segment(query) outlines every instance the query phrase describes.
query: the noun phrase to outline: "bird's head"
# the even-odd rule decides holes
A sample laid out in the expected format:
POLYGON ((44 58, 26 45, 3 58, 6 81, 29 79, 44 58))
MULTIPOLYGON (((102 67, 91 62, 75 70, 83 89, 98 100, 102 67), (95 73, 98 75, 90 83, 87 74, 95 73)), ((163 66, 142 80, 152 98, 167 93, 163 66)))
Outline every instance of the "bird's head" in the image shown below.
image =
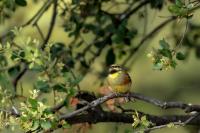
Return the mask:
POLYGON ((109 69, 109 74, 112 74, 120 71, 124 71, 124 70, 120 65, 114 64, 110 66, 109 69))

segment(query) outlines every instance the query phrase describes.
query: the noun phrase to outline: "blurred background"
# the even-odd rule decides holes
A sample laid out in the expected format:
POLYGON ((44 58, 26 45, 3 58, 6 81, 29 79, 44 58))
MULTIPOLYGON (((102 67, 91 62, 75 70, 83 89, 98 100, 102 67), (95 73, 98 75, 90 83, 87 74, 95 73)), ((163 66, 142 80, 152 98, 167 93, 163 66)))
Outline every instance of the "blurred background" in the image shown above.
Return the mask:
MULTIPOLYGON (((99 88, 107 85, 106 81, 107 69, 110 64, 121 64, 128 69, 128 71, 133 81, 133 86, 131 91, 136 92, 165 101, 181 101, 186 103, 199 104, 200 100, 200 74, 199 70, 200 66, 200 17, 199 8, 193 12, 193 16, 189 19, 179 18, 170 22, 149 38, 141 45, 139 49, 131 53, 129 49, 136 47, 142 39, 163 22, 170 18, 173 14, 168 10, 168 6, 174 4, 174 1, 161 1, 160 6, 152 5, 152 3, 146 4, 139 9, 133 14, 127 18, 125 26, 128 30, 123 33, 130 32, 131 36, 127 41, 121 41, 117 42, 112 35, 112 43, 103 42, 97 46, 89 46, 104 39, 111 34, 112 29, 107 26, 111 24, 112 19, 105 15, 107 13, 114 15, 122 14, 130 6, 132 10, 144 1, 114 0, 102 1, 101 8, 104 13, 104 20, 99 20, 94 18, 103 14, 89 14, 99 12, 90 6, 86 7, 83 6, 95 4, 88 1, 81 1, 83 10, 79 9, 80 11, 76 15, 73 11, 73 2, 69 0, 63 0, 57 8, 58 13, 53 31, 49 40, 49 42, 63 44, 71 50, 72 52, 73 61, 71 61, 72 69, 75 75, 82 77, 82 79, 79 84, 81 90, 85 90, 99 94, 99 88), (168 70, 155 70, 153 62, 147 56, 153 49, 159 48, 159 41, 164 38, 170 45, 172 48, 176 46, 180 40, 183 34, 185 34, 182 44, 179 50, 186 54, 186 60, 177 61, 177 66, 168 70), (74 25, 69 21, 73 19, 70 13, 77 17, 77 21, 87 23, 86 28, 76 29, 78 24, 74 25), (76 34, 72 34, 72 28, 75 28, 78 33, 76 34), (130 54, 132 55, 124 65, 123 63, 130 54), (103 35, 99 35, 102 29, 104 31, 103 35), (87 50, 86 54, 81 53, 87 50), (67 8, 64 14, 64 8, 67 8), (187 24, 187 31, 185 32, 186 26, 187 24), (82 13, 81 17, 77 16, 82 13), (101 51, 98 50, 103 47, 101 51)), ((22 7, 17 7, 15 11, 12 12, 10 17, 3 20, 3 21, 0 25, 0 36, 3 36, 15 26, 21 26, 31 19, 34 14, 40 9, 45 2, 44 0, 38 1, 34 1, 28 0, 26 6, 22 7)), ((92 125, 92 128, 86 131, 90 133, 103 133, 119 133, 132 131, 132 128, 130 124, 117 123, 100 123, 92 125)), ((133 103, 127 103, 122 107, 136 109, 143 112, 157 115, 168 114, 183 114, 184 112, 177 110, 163 110, 159 108, 140 101, 137 101, 133 103)), ((28 95, 28 89, 33 89, 34 83, 37 79, 37 74, 28 71, 22 78, 19 83, 23 85, 24 91, 24 95, 28 95)), ((44 13, 37 23, 41 29, 45 36, 48 32, 52 15, 53 6, 50 6, 48 10, 44 13)), ((156 133, 193 133, 197 132, 199 127, 195 128, 191 126, 175 128, 168 128, 152 131, 156 133)), ((23 35, 38 39, 42 42, 41 36, 38 32, 37 27, 31 24, 23 27, 23 35)), ((51 101, 52 92, 44 95, 51 101)), ((1 42, 6 42, 6 39, 2 39, 1 42)), ((68 53, 66 53, 66 57, 68 60, 68 53)))

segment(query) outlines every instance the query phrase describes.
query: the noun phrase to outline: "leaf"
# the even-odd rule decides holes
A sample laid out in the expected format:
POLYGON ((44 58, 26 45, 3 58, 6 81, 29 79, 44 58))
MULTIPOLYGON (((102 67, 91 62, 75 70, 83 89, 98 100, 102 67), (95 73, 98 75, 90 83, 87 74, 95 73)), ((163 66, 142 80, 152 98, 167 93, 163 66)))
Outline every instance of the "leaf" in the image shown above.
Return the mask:
POLYGON ((170 123, 166 125, 168 126, 166 127, 171 128, 175 126, 174 123, 170 123))
POLYGON ((77 91, 76 89, 72 88, 68 88, 67 91, 68 96, 74 96, 77 91))
POLYGON ((16 65, 18 66, 10 67, 12 68, 8 69, 8 73, 10 77, 13 77, 17 75, 20 71, 20 65, 16 65))
POLYGON ((40 80, 36 82, 36 88, 42 92, 45 92, 46 93, 50 91, 50 88, 48 83, 49 82, 40 80))
POLYGON ((53 86, 53 89, 58 91, 59 92, 67 92, 66 88, 64 84, 57 84, 53 86))
POLYGON ((180 7, 184 6, 184 3, 180 0, 175 0, 175 4, 180 7))
POLYGON ((170 47, 168 43, 166 42, 164 38, 163 39, 159 41, 160 47, 163 49, 169 49, 170 47))
POLYGON ((106 57, 106 65, 108 66, 115 63, 116 57, 113 49, 112 48, 108 50, 106 57))
POLYGON ((112 35, 111 39, 113 43, 119 44, 120 43, 123 41, 123 35, 117 34, 113 34, 115 35, 112 35))
POLYGON ((46 130, 51 128, 52 126, 50 121, 41 121, 41 127, 46 130))
POLYGON ((76 86, 77 85, 82 81, 83 77, 79 76, 80 77, 76 77, 76 79, 71 81, 70 84, 72 86, 76 86))
POLYGON ((37 109, 38 105, 38 103, 36 99, 28 98, 28 101, 31 105, 33 109, 37 109))
POLYGON ((150 3, 152 8, 161 9, 163 5, 164 1, 165 0, 150 0, 150 3))
POLYGON ((62 120, 61 123, 62 123, 62 127, 65 128, 70 128, 71 127, 70 124, 69 124, 64 120, 62 120))
POLYGON ((162 54, 162 55, 171 59, 172 59, 172 52, 168 49, 161 49, 163 50, 159 50, 160 54, 162 54))
POLYGON ((27 4, 26 0, 15 0, 15 3, 20 6, 26 6, 27 4))
POLYGON ((179 6, 175 5, 170 5, 169 7, 168 5, 168 10, 172 13, 176 14, 177 16, 180 12, 180 8, 181 9, 179 6))
POLYGON ((176 61, 172 60, 170 64, 170 66, 174 68, 175 69, 177 65, 176 61))
POLYGON ((60 55, 64 50, 65 44, 58 42, 54 44, 53 44, 51 48, 50 47, 51 57, 53 61, 55 58, 60 56, 60 55))
POLYGON ((179 52, 176 54, 176 58, 179 60, 185 60, 186 57, 183 53, 179 52))

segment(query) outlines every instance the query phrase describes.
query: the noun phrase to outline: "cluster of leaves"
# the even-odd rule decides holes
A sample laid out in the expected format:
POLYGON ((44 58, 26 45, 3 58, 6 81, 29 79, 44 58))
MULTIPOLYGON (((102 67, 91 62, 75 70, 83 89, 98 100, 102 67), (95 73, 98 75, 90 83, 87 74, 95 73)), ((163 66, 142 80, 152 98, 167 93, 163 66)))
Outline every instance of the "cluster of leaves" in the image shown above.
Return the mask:
POLYGON ((195 3, 193 2, 189 3, 191 2, 186 3, 185 0, 175 0, 175 3, 169 6, 168 5, 168 10, 173 14, 177 16, 182 18, 184 17, 188 18, 192 17, 192 10, 194 9, 195 5, 195 3))
POLYGON ((14 126, 16 123, 14 122, 16 122, 14 117, 10 115, 10 112, 9 111, 12 105, 11 97, 12 97, 11 93, 4 89, 0 86, 0 130, 6 129, 4 128, 9 126, 13 127, 10 129, 14 130, 14 126))
POLYGON ((12 115, 12 111, 10 110, 13 105, 12 106, 11 97, 12 95, 5 90, 2 90, 2 88, 0 88, 1 107, 0 114, 0 129, 2 130, 10 126, 13 131, 14 131, 16 126, 17 126, 26 131, 47 130, 51 128, 54 128, 58 126, 58 124, 63 126, 63 128, 69 127, 69 125, 64 121, 59 122, 57 115, 50 111, 50 107, 45 104, 37 99, 39 93, 40 92, 36 90, 30 91, 31 95, 25 102, 21 102, 19 107, 20 115, 19 117, 16 117, 12 115))
MULTIPOLYGON (((23 63, 27 66, 29 70, 37 74, 37 79, 35 79, 35 87, 38 91, 33 91, 32 96, 27 99, 24 104, 22 102, 20 107, 21 117, 12 119, 15 123, 20 123, 20 125, 25 131, 32 130, 38 130, 42 129, 47 130, 47 129, 56 127, 59 122, 56 116, 49 110, 49 106, 47 106, 42 102, 38 101, 36 98, 39 90, 41 93, 45 93, 50 92, 53 90, 64 94, 67 101, 66 102, 70 102, 70 97, 75 96, 76 92, 75 86, 81 81, 81 78, 79 77, 75 79, 72 74, 68 66, 67 67, 68 63, 62 54, 65 53, 64 45, 60 43, 47 44, 43 52, 40 48, 40 43, 38 39, 33 39, 29 36, 23 35, 23 29, 15 27, 12 31, 14 35, 13 40, 0 45, 0 49, 1 53, 0 54, 2 58, 6 62, 1 61, 1 64, 7 71, 2 72, 8 75, 12 78, 17 76, 20 72, 23 67, 18 64, 23 63), (14 64, 14 65, 10 67, 9 64, 14 64)), ((12 117, 8 117, 7 119, 3 118, 3 114, 1 114, 2 118, 2 123, 5 123, 5 119, 9 125, 11 125, 10 118, 12 117)), ((61 124, 66 127, 66 123, 64 120, 61 124)), ((61 100, 54 97, 56 101, 61 100)), ((2 110, 5 104, 2 104, 2 110)), ((6 100, 0 100, 3 102, 6 100)))
POLYGON ((154 65, 154 69, 157 70, 169 70, 171 68, 176 68, 177 62, 177 60, 183 60, 187 57, 183 54, 184 53, 178 52, 174 49, 171 49, 169 44, 163 39, 159 41, 160 46, 161 47, 157 49, 153 49, 153 51, 152 51, 148 54, 147 55, 152 61, 154 65))
POLYGON ((16 6, 26 6, 27 4, 26 0, 1 0, 0 3, 0 22, 5 22, 3 21, 7 18, 11 18, 10 17, 15 10, 16 10, 16 6))
POLYGON ((47 130, 51 128, 56 127, 58 123, 58 119, 56 115, 52 113, 49 109, 51 107, 49 107, 42 102, 38 101, 37 98, 39 91, 33 90, 31 95, 27 100, 25 103, 21 103, 20 108, 21 115, 19 119, 20 123, 20 126, 26 131, 33 131, 42 129, 43 130, 47 130))
MULTIPOLYGON (((119 20, 119 18, 105 9, 103 9, 102 5, 109 4, 113 5, 107 0, 92 0, 88 1, 82 0, 73 0, 61 11, 61 15, 64 19, 65 17, 63 26, 66 32, 68 33, 69 37, 73 37, 77 40, 73 41, 72 50, 77 51, 74 49, 84 48, 83 52, 79 52, 76 54, 74 54, 74 58, 78 60, 83 67, 88 68, 92 62, 94 58, 98 57, 101 53, 102 49, 103 49, 107 46, 110 46, 107 50, 107 54, 105 58, 106 61, 105 64, 108 65, 115 63, 117 56, 121 57, 126 54, 125 49, 131 45, 131 41, 135 36, 137 34, 137 30, 133 28, 129 29, 127 25, 128 19, 119 20), (93 36, 90 36, 91 40, 95 42, 94 44, 86 44, 85 38, 88 34, 93 36), (92 53, 92 57, 87 60, 86 56, 91 55, 92 53), (86 46, 91 45, 91 47, 86 46)), ((126 1, 128 6, 131 1, 126 1)), ((124 13, 120 12, 119 15, 124 13)))
MULTIPOLYGON (((80 77, 75 78, 71 72, 68 65, 69 65, 65 52, 64 44, 58 43, 47 44, 44 50, 44 51, 40 49, 40 42, 36 39, 32 39, 31 37, 23 36, 23 29, 21 28, 15 28, 13 31, 15 38, 11 41, 13 42, 8 42, 5 44, 1 44, 1 56, 5 58, 5 61, 11 60, 12 64, 22 63, 22 62, 28 66, 29 70, 33 71, 39 75, 35 84, 35 88, 38 89, 43 92, 49 92, 53 90, 60 92, 63 92, 67 94, 72 96, 76 93, 76 89, 74 87, 80 82, 82 78, 80 77)), ((8 73, 11 78, 15 77, 21 70, 23 66, 17 65, 13 65, 15 66, 8 68, 8 73)), ((7 67, 9 63, 7 62, 8 63, 4 63, 4 67, 7 67)))
POLYGON ((134 121, 132 125, 134 129, 134 130, 138 130, 139 132, 144 133, 142 131, 147 128, 153 125, 153 123, 148 120, 147 119, 146 115, 140 116, 138 112, 136 110, 133 115, 133 119, 134 121))

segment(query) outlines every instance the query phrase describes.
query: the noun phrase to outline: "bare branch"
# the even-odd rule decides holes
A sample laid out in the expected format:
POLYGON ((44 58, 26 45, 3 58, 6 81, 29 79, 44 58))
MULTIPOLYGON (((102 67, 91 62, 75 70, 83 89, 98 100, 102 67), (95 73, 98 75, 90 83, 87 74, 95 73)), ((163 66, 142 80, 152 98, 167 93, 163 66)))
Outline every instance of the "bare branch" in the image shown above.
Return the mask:
POLYGON ((166 109, 175 108, 185 110, 186 112, 191 111, 195 111, 200 112, 200 105, 193 105, 180 102, 164 102, 154 98, 145 96, 141 94, 137 93, 119 94, 112 93, 112 94, 102 97, 99 98, 93 101, 87 105, 82 108, 79 109, 72 112, 68 114, 66 114, 60 117, 60 120, 65 119, 67 119, 75 116, 78 115, 83 112, 91 108, 93 108, 105 102, 110 99, 121 97, 135 98, 136 99, 149 103, 162 108, 162 109, 166 109))
POLYGON ((16 97, 17 89, 17 85, 19 81, 27 71, 28 69, 28 65, 27 67, 26 63, 22 71, 17 75, 13 81, 13 83, 15 95, 16 97))
POLYGON ((57 1, 59 0, 54 0, 54 3, 52 16, 49 29, 48 33, 41 47, 43 50, 46 44, 49 40, 51 35, 56 21, 57 11, 57 1))

